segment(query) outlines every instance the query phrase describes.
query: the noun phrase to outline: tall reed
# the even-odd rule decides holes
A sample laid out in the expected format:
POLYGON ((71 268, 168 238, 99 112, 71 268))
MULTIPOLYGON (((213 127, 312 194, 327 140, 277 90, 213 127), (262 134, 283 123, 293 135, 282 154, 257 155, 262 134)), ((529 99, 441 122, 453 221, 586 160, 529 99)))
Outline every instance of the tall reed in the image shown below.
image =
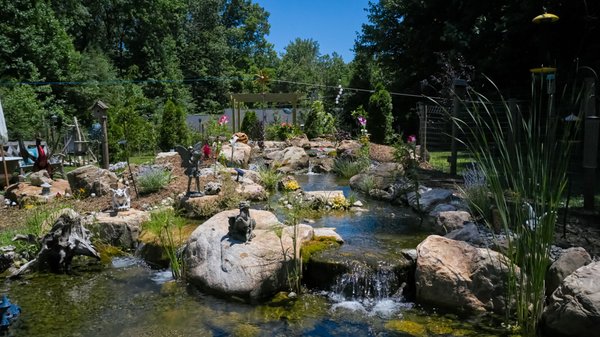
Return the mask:
POLYGON ((551 111, 551 104, 547 104, 548 97, 542 93, 547 83, 543 80, 532 86, 532 103, 528 112, 515 111, 516 106, 501 97, 501 106, 498 110, 486 96, 472 90, 468 91, 467 99, 463 100, 465 113, 452 119, 466 135, 464 142, 470 150, 487 180, 496 210, 508 241, 508 256, 515 265, 510 262, 508 299, 515 299, 515 312, 507 305, 507 320, 515 317, 523 334, 532 336, 536 334, 544 306, 545 275, 549 262, 549 253, 553 238, 558 207, 567 183, 567 172, 571 141, 574 131, 564 124, 559 135, 559 116, 551 111), (502 118, 507 118, 507 127, 502 127, 502 118), (520 135, 520 139, 514 139, 515 135, 520 135))
POLYGON ((182 238, 182 228, 185 226, 186 222, 184 218, 178 216, 173 209, 166 209, 151 214, 151 219, 143 224, 143 229, 147 230, 158 238, 169 260, 172 274, 175 279, 179 279, 181 276, 182 262, 180 257, 177 252, 177 244, 181 242, 182 238), (177 239, 173 236, 176 234, 179 235, 177 239))

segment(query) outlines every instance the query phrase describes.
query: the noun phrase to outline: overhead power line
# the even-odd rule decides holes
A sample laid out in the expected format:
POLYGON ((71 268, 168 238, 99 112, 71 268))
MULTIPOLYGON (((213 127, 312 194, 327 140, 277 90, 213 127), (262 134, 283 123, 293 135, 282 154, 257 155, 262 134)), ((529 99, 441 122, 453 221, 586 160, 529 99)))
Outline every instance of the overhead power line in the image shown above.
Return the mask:
MULTIPOLYGON (((229 77, 208 77, 190 78, 178 80, 168 80, 170 79, 160 80, 149 79, 141 80, 109 80, 97 81, 93 80, 85 81, 17 81, 13 82, 5 81, 0 81, 0 86, 9 87, 17 85, 21 85, 42 86, 47 85, 70 86, 103 85, 140 84, 177 84, 175 83, 187 84, 211 81, 251 81, 255 78, 229 77)), ((286 80, 271 79, 272 82, 324 88, 339 89, 339 86, 321 84, 286 80)), ((425 98, 425 95, 396 92, 389 92, 389 95, 418 98, 425 98)), ((367 89, 347 87, 341 87, 346 91, 374 93, 375 89, 367 89)))

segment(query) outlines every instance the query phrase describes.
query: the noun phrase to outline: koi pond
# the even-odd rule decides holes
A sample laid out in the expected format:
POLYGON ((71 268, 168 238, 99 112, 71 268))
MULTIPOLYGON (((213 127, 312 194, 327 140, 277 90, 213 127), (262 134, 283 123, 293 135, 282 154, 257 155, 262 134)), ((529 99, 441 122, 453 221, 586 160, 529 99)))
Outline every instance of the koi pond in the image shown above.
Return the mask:
MULTIPOLYGON (((22 315, 7 331, 6 335, 35 337, 48 336, 98 337, 211 336, 498 336, 501 332, 492 328, 499 325, 488 318, 462 318, 455 315, 417 306, 402 295, 402 287, 386 269, 386 264, 400 255, 402 249, 413 248, 428 235, 421 225, 417 216, 408 209, 384 203, 360 198, 365 204, 366 212, 327 215, 315 220, 314 227, 335 227, 346 242, 337 253, 350 259, 375 259, 381 267, 367 272, 362 268, 356 268, 338 278, 335 284, 327 287, 310 287, 295 299, 277 297, 264 304, 249 304, 204 294, 181 282, 172 281, 170 270, 154 270, 137 257, 116 257, 107 265, 92 263, 78 267, 73 275, 37 274, 4 283, 0 292, 8 294, 11 300, 22 308, 22 315), (371 290, 363 290, 365 277, 371 278, 368 284, 371 290)), ((306 191, 341 189, 347 194, 351 192, 346 183, 330 175, 301 175, 295 177, 306 191)))

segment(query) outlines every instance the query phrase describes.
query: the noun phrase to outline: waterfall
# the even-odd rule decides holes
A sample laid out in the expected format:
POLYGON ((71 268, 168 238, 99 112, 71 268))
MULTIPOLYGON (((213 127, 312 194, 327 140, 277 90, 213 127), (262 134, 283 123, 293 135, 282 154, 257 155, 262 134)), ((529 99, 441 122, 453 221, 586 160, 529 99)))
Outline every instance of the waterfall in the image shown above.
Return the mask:
POLYGON ((347 300, 356 300, 373 299, 377 300, 394 296, 398 290, 402 289, 398 277, 392 267, 383 264, 373 267, 366 265, 357 261, 353 261, 348 272, 343 274, 338 277, 332 289, 334 293, 347 300))
POLYGON ((308 169, 306 174, 309 175, 317 175, 319 174, 313 171, 314 165, 314 163, 309 158, 308 165, 308 169))
POLYGON ((332 287, 330 294, 331 299, 336 302, 332 307, 332 311, 343 310, 347 310, 357 312, 363 312, 371 316, 377 316, 389 318, 395 315, 403 308, 411 308, 412 304, 404 301, 401 295, 403 284, 392 266, 380 263, 376 266, 370 266, 364 263, 357 261, 352 261, 349 266, 349 270, 337 277, 336 281, 332 287))

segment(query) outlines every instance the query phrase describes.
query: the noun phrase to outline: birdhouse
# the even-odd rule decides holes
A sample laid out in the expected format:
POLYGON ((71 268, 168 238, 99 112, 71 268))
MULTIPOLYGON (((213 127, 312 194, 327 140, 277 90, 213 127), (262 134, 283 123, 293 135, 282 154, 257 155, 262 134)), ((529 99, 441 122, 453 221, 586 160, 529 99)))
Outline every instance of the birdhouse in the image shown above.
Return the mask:
POLYGON ((106 117, 109 106, 100 100, 97 100, 91 108, 92 114, 96 119, 101 120, 101 119, 106 117))

